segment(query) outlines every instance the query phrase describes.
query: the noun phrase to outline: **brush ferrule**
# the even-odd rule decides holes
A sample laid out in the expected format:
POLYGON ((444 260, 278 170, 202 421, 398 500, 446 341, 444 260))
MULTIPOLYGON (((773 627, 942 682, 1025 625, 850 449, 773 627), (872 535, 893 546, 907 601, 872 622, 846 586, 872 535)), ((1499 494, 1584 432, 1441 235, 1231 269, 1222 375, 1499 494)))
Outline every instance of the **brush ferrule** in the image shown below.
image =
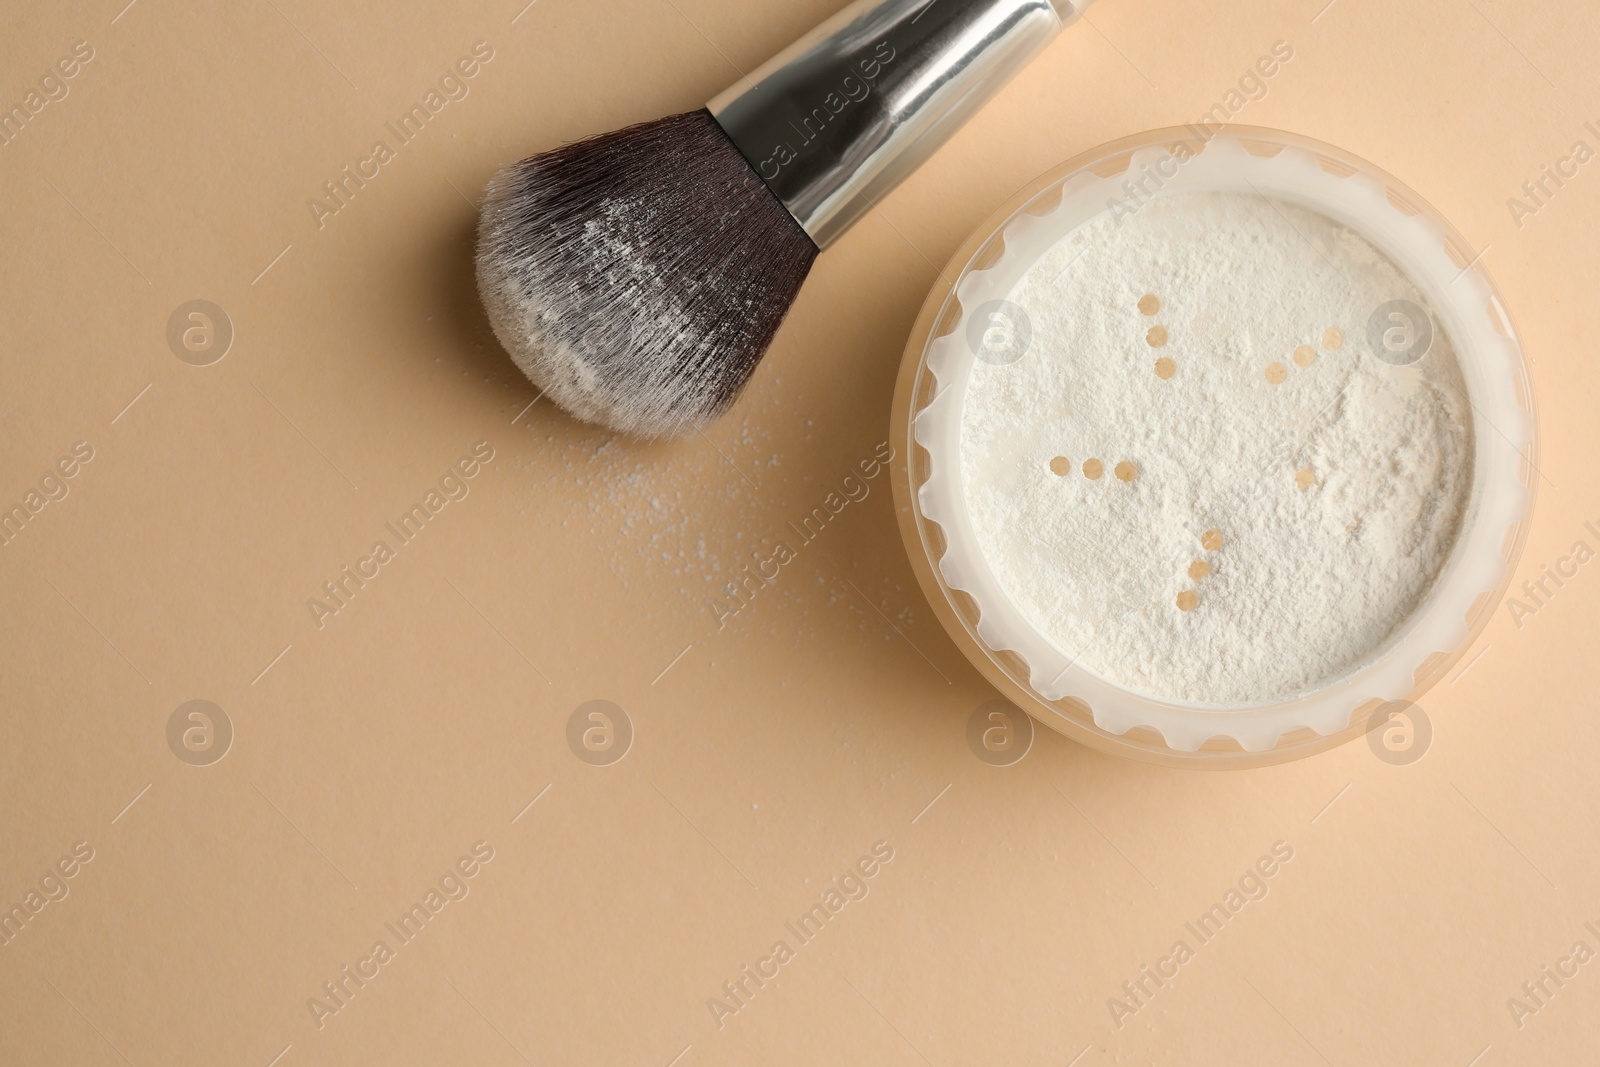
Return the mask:
POLYGON ((918 166, 1089 3, 1082 0, 859 0, 712 101, 708 108, 736 146, 820 248, 830 244, 918 166))

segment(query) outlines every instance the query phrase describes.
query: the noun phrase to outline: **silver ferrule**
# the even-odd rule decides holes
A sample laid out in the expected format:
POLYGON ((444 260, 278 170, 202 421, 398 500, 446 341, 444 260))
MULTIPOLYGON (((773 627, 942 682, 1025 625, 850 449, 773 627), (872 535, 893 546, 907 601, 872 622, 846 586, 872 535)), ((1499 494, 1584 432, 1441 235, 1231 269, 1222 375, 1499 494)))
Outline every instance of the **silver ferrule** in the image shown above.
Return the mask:
POLYGON ((713 100, 708 107, 724 131, 819 247, 824 249, 921 164, 1069 22, 1079 15, 1090 0, 859 0, 713 100))

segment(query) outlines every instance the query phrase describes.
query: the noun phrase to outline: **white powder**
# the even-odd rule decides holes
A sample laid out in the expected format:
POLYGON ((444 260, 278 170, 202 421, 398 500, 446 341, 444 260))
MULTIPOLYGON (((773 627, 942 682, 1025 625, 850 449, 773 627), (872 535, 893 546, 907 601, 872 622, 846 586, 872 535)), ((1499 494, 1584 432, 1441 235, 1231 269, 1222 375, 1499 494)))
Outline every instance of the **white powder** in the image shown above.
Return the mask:
POLYGON ((1387 258, 1357 233, 1320 214, 1252 194, 1183 192, 1156 199, 1130 218, 1102 215, 1065 238, 1027 272, 1010 297, 1031 323, 1032 343, 1015 363, 976 363, 962 414, 962 479, 980 547, 1001 585, 1024 615, 1081 666, 1116 684, 1164 699, 1236 706, 1288 697, 1349 673, 1380 650, 1425 597, 1452 549, 1470 491, 1473 445, 1464 382, 1442 327, 1424 359, 1406 367, 1379 360, 1367 343, 1368 320, 1382 304, 1403 299, 1432 312, 1423 296, 1387 258))

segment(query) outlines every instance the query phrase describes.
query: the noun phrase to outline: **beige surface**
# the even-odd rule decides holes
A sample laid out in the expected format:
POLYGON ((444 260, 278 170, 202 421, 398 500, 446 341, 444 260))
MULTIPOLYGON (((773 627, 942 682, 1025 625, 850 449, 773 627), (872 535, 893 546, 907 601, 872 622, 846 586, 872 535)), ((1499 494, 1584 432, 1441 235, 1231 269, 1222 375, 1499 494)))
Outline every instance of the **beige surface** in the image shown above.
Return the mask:
POLYGON ((1044 168, 1103 139, 1200 117, 1279 39, 1296 55, 1238 120, 1292 129, 1352 149, 1418 188, 1486 252, 1533 354, 1544 434, 1542 497, 1519 581, 1600 540, 1592 337, 1600 176, 1591 163, 1519 227, 1506 202, 1600 119, 1599 30, 1581 1, 1344 0, 1211 5, 1105 0, 906 187, 824 258, 748 397, 704 439, 646 448, 577 426, 535 398, 491 340, 470 286, 471 198, 499 163, 580 135, 694 106, 834 9, 837 0, 644 0, 328 6, 297 0, 216 5, 118 1, 14 6, 0 52, 0 103, 9 108, 81 40, 94 54, 0 151, 1 502, 20 503, 79 441, 92 452, 0 553, 6 612, 0 655, 0 901, 39 908, 0 952, 0 1063, 103 1064, 611 1063, 1570 1064, 1594 1062, 1600 965, 1586 964, 1519 1028, 1506 1002, 1581 941, 1600 950, 1593 620, 1600 584, 1590 563, 1520 620, 1502 607, 1466 670, 1425 701, 1436 736, 1420 763, 1391 767, 1361 743, 1279 769, 1207 776, 1116 762, 1043 732, 1015 767, 985 766, 966 747, 967 718, 992 695, 933 620, 903 557, 884 475, 719 631, 717 590, 884 441, 898 352, 937 267, 990 209, 1044 168), (307 205, 480 40, 494 51, 450 104, 320 228, 307 205), (482 441, 495 457, 335 615, 317 622, 306 605, 482 441), (237 334, 224 360, 193 367, 167 347, 168 316, 195 298, 220 304, 237 334), (592 767, 567 747, 567 718, 592 698, 620 704, 636 734, 624 760, 592 767), (168 717, 194 698, 220 705, 235 731, 225 759, 195 767, 168 748, 168 717), (879 841, 893 854, 808 944, 787 930, 879 841), (1294 853, 1208 944, 1186 930, 1279 843, 1294 853), (1119 1029, 1107 1002, 1181 939, 1194 957, 1119 1029), (793 956, 721 1027, 706 1003, 783 940, 793 956), (307 1006, 346 966, 377 971, 336 1013, 307 1006), (408 944, 386 927, 442 883, 441 908, 408 944))

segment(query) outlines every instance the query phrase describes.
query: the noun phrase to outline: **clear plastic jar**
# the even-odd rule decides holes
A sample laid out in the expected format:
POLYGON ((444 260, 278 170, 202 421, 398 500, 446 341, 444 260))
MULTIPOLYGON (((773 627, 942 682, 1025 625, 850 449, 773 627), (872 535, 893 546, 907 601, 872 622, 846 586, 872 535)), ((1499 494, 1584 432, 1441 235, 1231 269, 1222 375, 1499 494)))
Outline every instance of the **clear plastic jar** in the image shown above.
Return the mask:
POLYGON ((1100 750, 1149 762, 1219 768, 1279 763, 1326 749, 1363 733, 1376 714, 1401 701, 1414 701, 1444 675, 1474 641, 1502 596, 1522 547, 1534 489, 1536 426, 1526 361, 1498 293, 1461 237, 1414 192, 1366 162, 1326 145, 1276 131, 1248 127, 1192 128, 1157 130, 1095 149, 1047 173, 989 219, 955 255, 926 302, 906 349, 895 396, 892 430, 898 458, 892 470, 901 528, 914 569, 932 606, 958 646, 1003 694, 1044 724, 1100 750), (1028 270, 1060 242, 1129 200, 1131 190, 1144 199, 1196 192, 1248 192, 1317 212, 1354 231, 1386 256, 1431 304, 1432 325, 1450 340, 1472 410, 1471 479, 1459 529, 1437 575, 1416 607, 1368 657, 1303 691, 1225 706, 1162 698, 1121 684, 1086 666, 1024 611, 995 574, 977 541, 961 478, 962 410, 979 351, 971 339, 985 332, 980 319, 1007 300, 1028 270))

